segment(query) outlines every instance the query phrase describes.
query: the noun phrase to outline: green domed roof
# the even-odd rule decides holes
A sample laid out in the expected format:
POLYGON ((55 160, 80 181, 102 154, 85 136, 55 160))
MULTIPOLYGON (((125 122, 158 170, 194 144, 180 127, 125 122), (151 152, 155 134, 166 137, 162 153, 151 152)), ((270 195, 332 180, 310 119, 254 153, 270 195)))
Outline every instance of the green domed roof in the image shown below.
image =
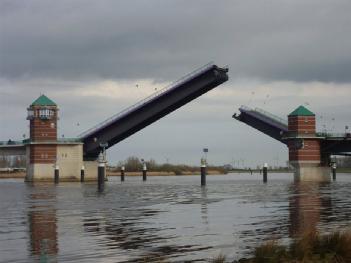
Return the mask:
POLYGON ((303 106, 299 106, 299 107, 289 114, 288 116, 315 116, 315 114, 303 106))
POLYGON ((56 106, 58 105, 46 96, 44 95, 42 95, 34 101, 31 105, 32 106, 56 106))

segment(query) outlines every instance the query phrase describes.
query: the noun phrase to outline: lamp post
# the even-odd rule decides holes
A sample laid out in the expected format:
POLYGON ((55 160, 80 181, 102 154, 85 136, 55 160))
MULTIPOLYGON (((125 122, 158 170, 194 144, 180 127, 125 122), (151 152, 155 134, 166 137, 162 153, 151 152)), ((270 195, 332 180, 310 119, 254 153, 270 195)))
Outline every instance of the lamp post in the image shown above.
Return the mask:
POLYGON ((106 142, 102 143, 99 144, 99 145, 102 149, 103 157, 103 159, 106 163, 106 148, 108 147, 108 143, 106 142))

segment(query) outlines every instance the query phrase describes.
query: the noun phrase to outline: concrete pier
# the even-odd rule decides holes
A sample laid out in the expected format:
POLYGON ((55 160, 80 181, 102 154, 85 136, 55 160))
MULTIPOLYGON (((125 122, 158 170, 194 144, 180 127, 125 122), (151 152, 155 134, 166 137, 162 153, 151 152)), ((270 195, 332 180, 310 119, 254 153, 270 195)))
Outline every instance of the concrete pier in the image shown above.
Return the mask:
POLYGON ((294 169, 294 180, 298 182, 299 181, 321 182, 330 182, 330 167, 326 166, 322 166, 318 164, 305 163, 299 162, 290 162, 294 169))

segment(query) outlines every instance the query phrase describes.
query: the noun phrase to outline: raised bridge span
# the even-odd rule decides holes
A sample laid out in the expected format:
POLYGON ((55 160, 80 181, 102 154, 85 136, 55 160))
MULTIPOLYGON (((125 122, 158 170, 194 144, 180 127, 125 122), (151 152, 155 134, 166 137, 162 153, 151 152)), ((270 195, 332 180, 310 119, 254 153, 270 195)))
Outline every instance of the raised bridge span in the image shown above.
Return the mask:
POLYGON ((85 159, 96 159, 101 150, 101 144, 105 144, 108 148, 121 141, 140 130, 207 92, 228 80, 228 68, 221 68, 212 63, 210 63, 202 67, 183 77, 170 85, 117 114, 79 135, 79 138, 84 142, 84 146, 83 150, 85 159))
MULTIPOLYGON (((288 130, 288 121, 264 110, 259 108, 252 108, 245 106, 241 106, 239 109, 240 114, 234 114, 232 117, 248 125, 273 138, 287 145, 289 140, 292 136, 288 130)), ((320 132, 316 132, 316 137, 321 143, 321 152, 325 154, 334 155, 351 155, 351 133, 336 133, 320 132)))

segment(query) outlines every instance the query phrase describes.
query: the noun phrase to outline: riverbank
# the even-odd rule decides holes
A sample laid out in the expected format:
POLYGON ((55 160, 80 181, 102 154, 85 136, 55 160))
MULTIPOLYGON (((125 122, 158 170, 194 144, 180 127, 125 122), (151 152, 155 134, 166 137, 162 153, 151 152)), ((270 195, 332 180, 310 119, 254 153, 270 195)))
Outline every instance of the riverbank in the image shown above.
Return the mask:
POLYGON ((0 179, 10 179, 23 178, 24 180, 26 173, 26 172, 21 171, 15 172, 0 172, 0 179))
MULTIPOLYGON (((344 263, 351 262, 351 232, 349 230, 344 232, 337 232, 324 235, 314 231, 307 232, 301 237, 293 240, 290 245, 281 245, 275 240, 269 241, 258 247, 255 250, 252 257, 231 261, 233 263, 274 263, 278 262, 291 263, 301 263, 305 262, 312 263, 344 263)), ((219 255, 208 262, 215 263, 227 263, 225 255, 219 255)))
MULTIPOLYGON (((147 174, 149 176, 183 176, 196 175, 200 175, 200 171, 192 172, 194 171, 182 171, 178 173, 174 172, 162 171, 148 171, 147 174)), ((133 172, 125 172, 125 176, 140 176, 142 175, 142 171, 137 171, 133 172)), ((107 171, 107 176, 120 176, 121 172, 119 171, 107 171)), ((207 173, 209 175, 220 175, 224 174, 220 171, 214 170, 208 170, 207 173)))

